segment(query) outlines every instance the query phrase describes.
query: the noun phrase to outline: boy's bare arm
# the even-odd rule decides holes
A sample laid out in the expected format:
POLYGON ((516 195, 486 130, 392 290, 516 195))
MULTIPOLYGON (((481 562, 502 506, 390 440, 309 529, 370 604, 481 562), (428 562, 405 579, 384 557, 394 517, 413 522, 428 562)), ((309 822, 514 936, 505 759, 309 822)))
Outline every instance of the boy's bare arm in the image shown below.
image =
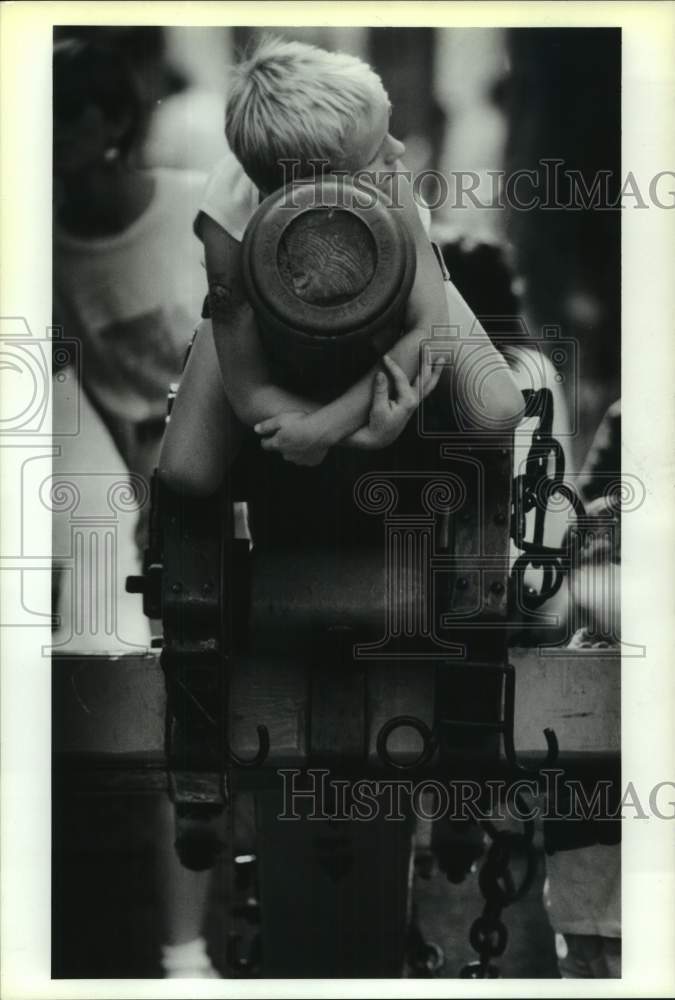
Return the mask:
POLYGON ((211 496, 218 490, 228 469, 236 456, 241 440, 241 425, 228 400, 218 373, 218 362, 209 324, 202 322, 198 328, 178 388, 162 443, 158 464, 159 479, 176 491, 189 496, 211 496))
POLYGON ((450 327, 445 336, 442 330, 437 330, 434 340, 434 353, 440 352, 453 358, 453 363, 448 369, 448 388, 456 413, 461 414, 461 425, 473 430, 509 435, 522 419, 525 407, 523 396, 503 356, 493 344, 472 310, 452 283, 447 280, 444 284, 450 319, 450 327))
POLYGON ((215 346, 220 366, 220 372, 228 398, 238 418, 247 426, 283 412, 297 411, 312 412, 319 405, 286 391, 272 382, 259 336, 253 311, 245 296, 241 271, 241 245, 213 220, 203 214, 200 218, 200 235, 204 245, 209 291, 209 301, 215 346))
POLYGON ((452 404, 458 406, 461 413, 472 429, 510 433, 521 421, 524 410, 523 397, 504 358, 493 344, 472 310, 451 281, 444 280, 415 204, 409 174, 397 175, 400 211, 415 240, 420 280, 415 282, 410 298, 407 329, 411 331, 401 342, 401 346, 417 359, 423 342, 431 336, 434 340, 434 356, 443 353, 453 358, 445 380, 452 404), (448 336, 444 337, 443 328, 449 325, 448 336), (475 392, 478 385, 481 389, 480 396, 475 392))
POLYGON ((420 350, 424 341, 433 336, 434 355, 447 354, 454 359, 444 380, 453 403, 458 404, 465 419, 475 430, 499 428, 509 432, 521 421, 524 408, 522 396, 504 358, 491 341, 472 310, 452 283, 443 278, 414 199, 411 175, 398 160, 397 168, 384 182, 383 188, 398 207, 415 241, 417 255, 418 273, 410 297, 406 328, 408 332, 397 349, 407 352, 403 360, 397 358, 407 372, 410 359, 422 369, 420 350), (478 384, 482 390, 481 398, 477 398, 475 389, 478 384), (448 336, 443 335, 444 328, 449 325, 448 336))

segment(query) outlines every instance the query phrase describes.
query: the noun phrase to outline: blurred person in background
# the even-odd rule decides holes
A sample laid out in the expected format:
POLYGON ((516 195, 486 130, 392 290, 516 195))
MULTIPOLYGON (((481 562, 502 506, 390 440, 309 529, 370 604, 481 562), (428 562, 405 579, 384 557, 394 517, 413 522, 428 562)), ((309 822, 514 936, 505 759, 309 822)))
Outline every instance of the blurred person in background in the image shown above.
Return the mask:
MULTIPOLYGON (((53 278, 54 322, 81 345, 81 388, 100 420, 88 430, 83 468, 92 469, 92 456, 110 454, 110 436, 126 469, 148 481, 154 469, 165 424, 167 393, 170 383, 178 378, 203 296, 204 277, 200 247, 191 230, 205 179, 198 173, 165 169, 140 170, 138 160, 151 107, 132 69, 120 52, 78 37, 58 39, 54 48, 54 213, 53 278)), ((172 808, 164 796, 158 804, 157 850, 158 880, 164 915, 162 966, 166 976, 217 976, 206 953, 201 929, 209 883, 209 872, 193 873, 181 867, 173 849, 172 808)), ((102 585, 99 579, 89 579, 90 588, 102 585)), ((82 651, 87 651, 87 637, 82 635, 82 651)))
POLYGON ((208 172, 225 153, 223 92, 225 85, 225 67, 228 60, 229 32, 227 28, 165 28, 154 26, 69 26, 55 29, 55 39, 76 38, 114 51, 132 70, 139 96, 147 113, 142 142, 138 144, 135 155, 139 166, 184 169, 208 172))
POLYGON ((83 345, 82 383, 110 431, 129 469, 150 478, 163 432, 168 387, 180 372, 202 296, 204 278, 199 243, 191 237, 192 222, 204 182, 202 174, 165 169, 142 170, 137 167, 137 151, 143 139, 148 112, 130 69, 116 52, 74 38, 56 43, 54 57, 54 308, 57 320, 83 345))

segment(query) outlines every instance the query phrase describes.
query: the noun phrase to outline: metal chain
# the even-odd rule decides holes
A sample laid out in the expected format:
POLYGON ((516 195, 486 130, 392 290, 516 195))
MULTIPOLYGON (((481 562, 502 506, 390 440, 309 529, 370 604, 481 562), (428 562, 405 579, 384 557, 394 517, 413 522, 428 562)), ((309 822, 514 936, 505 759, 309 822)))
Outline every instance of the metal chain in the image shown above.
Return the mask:
POLYGON ((485 902, 482 914, 472 923, 469 936, 471 945, 478 954, 479 960, 465 965, 460 972, 460 978, 498 978, 499 970, 492 960, 504 954, 508 940, 508 931, 501 919, 502 912, 505 908, 523 897, 530 887, 536 874, 536 853, 533 846, 534 820, 523 821, 523 832, 501 831, 488 821, 481 824, 492 840, 479 875, 479 886, 485 902), (521 883, 517 885, 509 866, 515 848, 525 849, 526 870, 521 883))
POLYGON ((549 388, 535 390, 523 390, 526 404, 525 418, 537 417, 539 422, 533 433, 524 473, 514 479, 514 494, 511 530, 513 540, 522 553, 514 563, 511 576, 522 610, 533 611, 557 593, 569 568, 569 538, 560 548, 544 545, 544 532, 545 520, 551 499, 557 495, 566 499, 573 509, 578 520, 585 515, 585 508, 576 490, 568 483, 564 482, 565 458, 561 443, 552 435, 553 415, 553 394, 549 388), (539 592, 524 586, 524 576, 529 567, 543 571, 543 579, 539 592), (527 514, 534 510, 535 514, 532 537, 527 539, 527 514), (553 473, 549 474, 550 459, 553 459, 553 473))

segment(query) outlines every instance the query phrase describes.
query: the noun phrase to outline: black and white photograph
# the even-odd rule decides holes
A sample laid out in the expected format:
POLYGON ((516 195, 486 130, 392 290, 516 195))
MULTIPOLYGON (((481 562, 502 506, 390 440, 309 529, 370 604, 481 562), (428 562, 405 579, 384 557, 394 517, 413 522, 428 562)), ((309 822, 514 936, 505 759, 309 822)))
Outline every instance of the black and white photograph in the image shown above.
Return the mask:
POLYGON ((10 4, 1 11, 3 26, 3 257, 9 261, 0 297, 2 523, 3 997, 27 997, 396 995, 665 996, 675 988, 675 772, 673 767, 672 588, 665 571, 672 551, 673 415, 674 4, 570 4, 323 4, 72 4, 32 5, 36 28, 10 4), (508 980, 475 988, 431 980, 508 980))

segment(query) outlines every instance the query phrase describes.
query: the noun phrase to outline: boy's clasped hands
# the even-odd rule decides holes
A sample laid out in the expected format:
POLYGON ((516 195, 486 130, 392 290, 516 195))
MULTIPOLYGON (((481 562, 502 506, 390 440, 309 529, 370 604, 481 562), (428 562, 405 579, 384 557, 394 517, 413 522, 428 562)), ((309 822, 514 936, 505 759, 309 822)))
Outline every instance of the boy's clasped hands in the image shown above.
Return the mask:
MULTIPOLYGON (((367 424, 343 440, 348 445, 365 450, 380 449, 393 443, 399 436, 410 418, 420 404, 435 388, 441 376, 446 359, 426 360, 412 383, 393 359, 386 354, 382 360, 389 376, 383 371, 376 372, 373 378, 372 400, 367 424)), ((334 435, 328 422, 322 418, 322 410, 313 412, 299 411, 286 412, 257 423, 253 429, 261 438, 261 446, 265 451, 277 452, 287 461, 306 466, 316 466, 322 462, 331 446, 341 443, 334 435)))

